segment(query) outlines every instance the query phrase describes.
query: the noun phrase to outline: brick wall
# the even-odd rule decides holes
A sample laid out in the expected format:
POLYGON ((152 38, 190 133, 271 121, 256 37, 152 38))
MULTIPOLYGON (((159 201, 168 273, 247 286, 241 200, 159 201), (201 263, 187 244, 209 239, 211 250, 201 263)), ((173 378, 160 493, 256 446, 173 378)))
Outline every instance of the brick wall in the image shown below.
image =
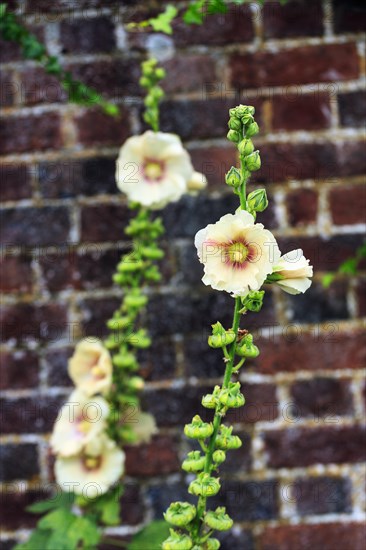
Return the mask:
MULTIPOLYGON (((360 374, 365 355, 362 337, 365 278, 339 279, 325 292, 319 283, 323 272, 334 269, 362 243, 365 215, 365 156, 362 142, 365 120, 365 53, 362 38, 366 8, 358 0, 293 1, 282 7, 275 3, 233 8, 228 15, 210 17, 202 28, 175 27, 173 58, 164 61, 169 71, 162 111, 162 129, 182 135, 197 168, 208 174, 209 186, 203 197, 186 199, 164 211, 167 234, 163 284, 152 292, 146 320, 155 341, 151 352, 144 354, 142 372, 147 382, 144 401, 157 420, 161 431, 150 445, 128 450, 128 480, 123 502, 124 534, 152 515, 159 516, 171 500, 186 497, 187 480, 180 470, 180 461, 189 444, 182 434, 182 425, 199 409, 200 395, 218 379, 223 371, 220 355, 206 346, 208 326, 217 320, 230 324, 232 299, 204 287, 193 243, 195 231, 236 207, 236 200, 223 185, 223 175, 234 161, 234 148, 225 139, 228 108, 240 102, 255 105, 261 131, 256 143, 260 147, 263 166, 252 183, 265 184, 272 203, 261 219, 272 228, 284 252, 300 245, 316 269, 313 286, 304 296, 294 297, 269 290, 266 305, 260 316, 248 315, 247 327, 256 332, 262 355, 242 375, 247 405, 232 417, 245 442, 241 451, 233 452, 224 467, 222 501, 236 521, 236 528, 226 538, 223 547, 241 550, 362 550, 365 539, 362 531, 364 472, 361 464, 364 447, 365 388, 360 374)), ((57 410, 71 389, 65 366, 75 341, 84 334, 104 335, 104 322, 121 299, 111 280, 114 267, 127 242, 122 232, 129 216, 125 201, 114 185, 114 164, 118 149, 127 136, 142 131, 138 65, 145 47, 154 40, 148 35, 126 36, 122 23, 143 16, 147 2, 61 1, 31 0, 19 3, 26 12, 25 20, 74 74, 121 105, 121 118, 115 121, 98 111, 67 104, 57 82, 30 62, 24 62, 17 47, 1 44, 2 72, 1 180, 4 205, 2 238, 3 338, 1 376, 3 481, 2 548, 8 549, 34 525, 34 517, 24 512, 24 506, 46 493, 53 476, 47 441, 57 410)))

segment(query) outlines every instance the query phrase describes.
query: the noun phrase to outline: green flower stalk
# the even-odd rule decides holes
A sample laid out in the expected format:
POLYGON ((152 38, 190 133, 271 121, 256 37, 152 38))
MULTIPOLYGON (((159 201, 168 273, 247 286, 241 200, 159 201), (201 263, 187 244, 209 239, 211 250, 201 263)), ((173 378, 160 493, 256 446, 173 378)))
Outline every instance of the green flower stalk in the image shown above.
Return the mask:
MULTIPOLYGON (((259 151, 255 150, 251 138, 260 131, 254 119, 254 107, 241 105, 230 110, 228 139, 237 145, 241 167, 232 167, 226 175, 225 182, 239 198, 240 206, 234 215, 229 214, 198 232, 195 241, 200 261, 204 264, 203 282, 217 290, 229 292, 234 298, 234 313, 231 327, 225 328, 218 322, 212 325, 212 334, 208 339, 209 346, 222 352, 225 366, 222 385, 216 385, 212 393, 202 397, 202 406, 213 411, 213 422, 204 422, 199 415, 195 415, 191 423, 184 427, 185 435, 199 443, 201 450, 191 451, 183 462, 182 467, 184 471, 195 474, 195 479, 189 485, 188 492, 197 497, 196 505, 186 517, 186 521, 177 526, 169 512, 178 508, 183 503, 173 503, 165 515, 165 520, 176 528, 163 544, 163 549, 182 547, 197 550, 219 549, 220 542, 212 536, 215 531, 224 531, 232 528, 233 522, 223 506, 213 510, 208 509, 209 499, 220 492, 219 466, 226 460, 226 453, 242 446, 242 440, 233 433, 233 427, 224 424, 223 420, 230 409, 243 407, 245 398, 241 391, 241 384, 235 377, 246 361, 260 355, 251 333, 240 328, 241 317, 248 312, 259 312, 263 305, 264 292, 261 288, 265 282, 271 282, 271 276, 282 267, 279 248, 273 235, 260 224, 254 224, 256 214, 266 209, 268 200, 264 189, 259 189, 247 195, 246 186, 251 173, 261 167, 259 151)), ((304 273, 304 261, 302 254, 294 263, 292 274, 300 279, 300 287, 309 273, 304 273), (300 261, 301 268, 296 270, 300 261)), ((287 278, 282 274, 281 284, 287 278)), ((291 270, 286 263, 287 271, 291 270)))

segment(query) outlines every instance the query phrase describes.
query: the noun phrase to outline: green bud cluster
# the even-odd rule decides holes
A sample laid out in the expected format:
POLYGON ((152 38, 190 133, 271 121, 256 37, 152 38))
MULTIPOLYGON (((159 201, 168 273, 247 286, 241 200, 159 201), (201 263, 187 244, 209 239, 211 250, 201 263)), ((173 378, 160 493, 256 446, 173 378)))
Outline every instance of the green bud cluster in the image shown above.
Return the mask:
POLYGON ((208 341, 209 346, 213 348, 222 348, 227 346, 234 342, 236 335, 232 329, 226 330, 222 327, 221 323, 217 322, 212 327, 212 336, 209 336, 208 341))
POLYGON ((162 88, 158 84, 165 76, 165 70, 162 68, 157 66, 157 61, 155 58, 151 58, 141 63, 142 75, 139 82, 141 86, 147 90, 147 94, 144 100, 145 107, 144 120, 151 126, 154 131, 158 131, 159 125, 159 104, 165 94, 162 88))
POLYGON ((212 423, 207 423, 202 421, 201 417, 199 415, 195 415, 190 424, 186 424, 184 428, 184 432, 187 437, 194 439, 202 440, 207 438, 211 436, 213 432, 213 427, 212 423))

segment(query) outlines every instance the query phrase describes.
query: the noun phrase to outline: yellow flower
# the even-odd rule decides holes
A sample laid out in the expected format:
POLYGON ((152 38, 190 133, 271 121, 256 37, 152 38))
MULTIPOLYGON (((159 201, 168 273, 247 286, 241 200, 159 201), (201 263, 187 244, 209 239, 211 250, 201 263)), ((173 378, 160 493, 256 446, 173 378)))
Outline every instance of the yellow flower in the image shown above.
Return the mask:
POLYGON ((249 291, 260 289, 268 274, 272 273, 273 267, 278 261, 280 257, 280 252, 276 240, 270 231, 266 230, 262 224, 255 224, 253 216, 245 210, 238 210, 234 215, 228 214, 222 217, 217 223, 209 225, 196 234, 195 243, 200 261, 204 264, 204 276, 202 281, 216 290, 224 290, 236 296, 245 296, 249 291))
POLYGON ((55 464, 55 474, 57 482, 65 492, 72 491, 87 498, 93 499, 107 492, 112 485, 117 482, 124 472, 125 454, 117 445, 104 434, 98 440, 85 447, 82 452, 78 455, 70 457, 57 457, 55 464))
POLYGON ((68 372, 76 387, 84 392, 86 395, 91 396, 97 393, 106 393, 110 388, 112 380, 112 363, 110 355, 108 351, 99 340, 84 339, 77 345, 74 353, 69 362, 68 372))
POLYGON ((52 449, 54 453, 64 457, 68 457, 80 453, 83 448, 95 438, 99 438, 106 428, 106 422, 109 412, 109 406, 103 397, 95 397, 91 399, 79 390, 75 390, 70 396, 67 402, 63 405, 56 420, 50 442, 52 449))

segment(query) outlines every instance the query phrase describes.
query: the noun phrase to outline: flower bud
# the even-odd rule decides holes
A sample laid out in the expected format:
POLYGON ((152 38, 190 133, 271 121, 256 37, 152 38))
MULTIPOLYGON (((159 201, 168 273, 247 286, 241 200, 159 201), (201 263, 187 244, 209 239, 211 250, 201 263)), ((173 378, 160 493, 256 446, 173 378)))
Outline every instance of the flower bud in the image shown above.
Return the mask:
POLYGON ((128 308, 132 308, 139 309, 143 307, 147 304, 148 298, 144 295, 137 293, 131 293, 126 295, 123 301, 123 304, 128 308))
POLYGON ((166 77, 166 72, 164 68, 160 67, 158 67, 155 72, 156 78, 160 80, 166 77))
POLYGON ((140 254, 145 258, 153 260, 157 260, 163 258, 164 254, 164 252, 160 249, 156 247, 151 246, 147 246, 145 247, 141 247, 139 250, 140 254))
POLYGON ((140 377, 136 376, 129 378, 128 384, 127 384, 129 389, 133 390, 140 391, 144 388, 144 380, 140 377))
POLYGON ((137 348, 142 349, 148 348, 151 344, 151 340, 144 329, 139 329, 139 330, 132 334, 128 336, 127 341, 129 343, 133 346, 137 348))
POLYGON ((212 454, 214 462, 218 465, 222 463, 226 460, 226 453, 222 450, 217 450, 212 454))
POLYGON ((208 341, 209 346, 213 348, 221 348, 225 346, 229 345, 234 342, 236 336, 232 328, 226 331, 223 327, 220 322, 218 322, 212 325, 212 336, 209 336, 208 341))
POLYGON ((124 329, 131 325, 132 322, 130 318, 126 316, 123 317, 113 318, 107 321, 107 325, 108 329, 113 330, 119 330, 124 329))
POLYGON ((193 545, 191 538, 187 535, 182 534, 175 531, 171 528, 169 538, 165 540, 162 544, 162 550, 191 550, 193 545))
POLYGON ((135 357, 132 353, 125 353, 123 354, 118 354, 113 356, 112 359, 113 364, 118 367, 123 368, 134 370, 137 370, 138 366, 137 361, 135 357))
POLYGON ((225 180, 227 185, 228 185, 235 188, 239 186, 240 186, 241 180, 241 176, 240 171, 236 168, 232 166, 225 176, 225 180))
POLYGON ((220 546, 221 546, 219 540, 215 538, 209 538, 206 542, 206 549, 209 550, 219 550, 220 546))
POLYGON ((259 212, 263 212, 267 208, 268 204, 268 200, 267 195, 265 189, 257 189, 249 194, 247 198, 247 204, 249 211, 259 212))
POLYGON ((216 439, 215 443, 217 448, 222 450, 237 449, 242 446, 242 442, 238 436, 232 434, 233 426, 229 427, 224 425, 220 425, 220 432, 216 439))
POLYGON ((218 479, 211 476, 207 473, 202 472, 198 475, 196 479, 190 483, 188 490, 189 493, 198 496, 208 497, 216 495, 220 489, 220 484, 218 479))
POLYGON ((228 408, 237 408, 243 406, 245 402, 245 398, 240 391, 240 382, 235 383, 230 383, 229 388, 222 390, 219 397, 220 402, 228 408))
POLYGON ((203 470, 205 465, 205 456, 201 455, 200 451, 192 451, 188 453, 187 458, 183 461, 182 465, 182 469, 187 472, 198 472, 203 470))
POLYGON ((253 312, 257 312, 261 310, 263 304, 263 300, 265 292, 266 291, 250 291, 246 296, 242 298, 242 304, 246 310, 252 311, 253 312))
POLYGON ((260 169, 261 165, 261 161, 259 153, 259 151, 255 151, 249 155, 245 158, 245 164, 247 169, 252 172, 260 169))
POLYGON ((199 415, 195 415, 190 424, 186 424, 184 428, 184 432, 186 436, 195 439, 204 439, 211 436, 213 432, 213 427, 212 423, 207 423, 203 422, 199 415))
POLYGON ((237 143, 238 143, 240 139, 240 135, 237 131, 233 130, 229 130, 229 131, 227 134, 227 139, 232 142, 237 143))
POLYGON ((238 145, 239 154, 242 156, 246 157, 251 154, 254 150, 254 146, 251 140, 249 139, 243 139, 238 145))
POLYGON ((150 79, 145 76, 142 76, 139 80, 139 82, 140 86, 144 88, 148 88, 150 85, 150 79))
POLYGON ((240 122, 241 121, 234 117, 233 117, 229 119, 228 125, 229 129, 237 131, 240 131, 242 126, 240 122))
POLYGON ((259 132, 259 127, 257 123, 256 122, 252 122, 246 129, 245 134, 247 138, 251 137, 255 135, 259 132))
POLYGON ((238 344, 236 348, 236 354, 241 357, 250 358, 256 358, 259 354, 260 353, 258 347, 253 344, 253 337, 251 334, 247 334, 238 344))
POLYGON ((210 528, 215 530, 222 531, 228 530, 233 526, 233 521, 227 513, 226 515, 226 511, 224 507, 218 507, 215 511, 211 511, 207 512, 204 518, 204 523, 210 528))
POLYGON ((131 260, 130 258, 126 257, 125 259, 120 262, 117 266, 118 271, 121 273, 130 273, 138 271, 144 268, 144 262, 141 260, 131 260))
POLYGON ((210 409, 215 409, 217 404, 217 400, 213 394, 207 394, 204 396, 203 397, 201 402, 203 407, 210 409))
POLYGON ((190 523, 196 515, 196 510, 195 506, 187 502, 173 502, 164 514, 164 517, 168 523, 178 527, 183 527, 190 523))

